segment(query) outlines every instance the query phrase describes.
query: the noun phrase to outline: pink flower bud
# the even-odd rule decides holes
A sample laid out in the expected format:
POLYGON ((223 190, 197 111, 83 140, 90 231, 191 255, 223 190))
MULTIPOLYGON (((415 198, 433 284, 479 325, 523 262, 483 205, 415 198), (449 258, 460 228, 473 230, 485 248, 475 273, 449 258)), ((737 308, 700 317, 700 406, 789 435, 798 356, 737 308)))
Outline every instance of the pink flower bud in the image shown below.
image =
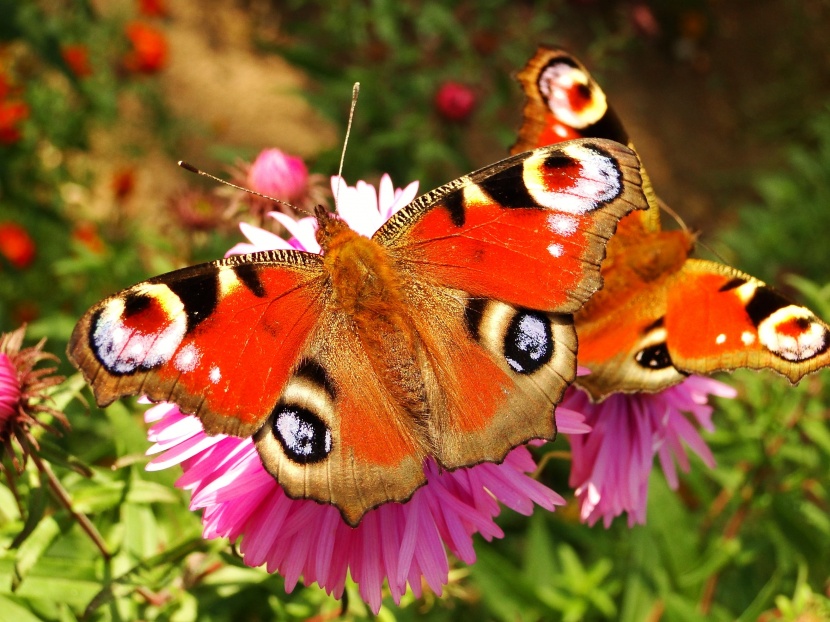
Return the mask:
POLYGON ((250 189, 287 202, 297 202, 307 193, 309 176, 308 170, 301 158, 288 155, 277 148, 262 150, 248 171, 247 178, 247 184, 250 189))
POLYGON ((451 81, 447 81, 441 85, 435 96, 434 104, 439 114, 447 120, 459 122, 466 120, 471 114, 477 103, 476 95, 471 88, 463 84, 451 81))

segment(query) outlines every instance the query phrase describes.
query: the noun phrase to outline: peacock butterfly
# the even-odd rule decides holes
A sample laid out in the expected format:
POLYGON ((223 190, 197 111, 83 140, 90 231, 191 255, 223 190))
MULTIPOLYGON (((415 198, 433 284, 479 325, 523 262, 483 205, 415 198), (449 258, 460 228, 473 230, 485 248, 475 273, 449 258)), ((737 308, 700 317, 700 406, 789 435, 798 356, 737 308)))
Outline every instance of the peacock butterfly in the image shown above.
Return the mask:
MULTIPOLYGON (((680 382, 688 373, 709 373, 741 367, 776 370, 794 382, 830 363, 830 329, 808 309, 792 302, 760 281, 727 265, 691 258, 696 236, 685 230, 661 230, 659 203, 642 169, 643 187, 649 210, 632 213, 621 220, 616 235, 607 243, 607 256, 602 265, 603 286, 574 317, 579 340, 579 362, 593 372, 576 380, 597 400, 616 392, 656 391, 680 382)), ((526 95, 522 124, 513 153, 576 138, 606 138, 630 145, 627 133, 594 79, 580 61, 561 49, 541 47, 517 76, 526 95)))
POLYGON ((154 401, 171 401, 198 417, 208 433, 253 437, 263 464, 290 496, 336 505, 346 522, 355 526, 369 509, 389 501, 406 501, 425 480, 423 462, 428 456, 447 469, 501 461, 512 448, 533 439, 553 439, 556 429, 553 410, 575 375, 576 336, 572 316, 600 285, 599 265, 620 217, 647 205, 641 189, 639 160, 631 149, 608 140, 578 140, 510 157, 425 194, 394 215, 370 238, 361 236, 320 206, 315 212, 322 255, 298 251, 272 251, 228 258, 161 275, 108 297, 91 308, 76 325, 67 352, 89 383, 102 407, 125 395, 142 394, 154 401))

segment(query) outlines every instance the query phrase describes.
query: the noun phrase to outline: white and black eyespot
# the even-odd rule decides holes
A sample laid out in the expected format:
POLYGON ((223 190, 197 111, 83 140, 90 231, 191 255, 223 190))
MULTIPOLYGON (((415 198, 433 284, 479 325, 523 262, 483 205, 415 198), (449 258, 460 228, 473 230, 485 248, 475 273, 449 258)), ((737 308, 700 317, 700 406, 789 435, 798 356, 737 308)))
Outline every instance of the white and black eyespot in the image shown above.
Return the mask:
POLYGON ((188 329, 187 315, 181 300, 166 285, 145 283, 109 300, 91 316, 88 337, 91 351, 104 368, 112 375, 126 375, 155 368, 168 362, 178 349, 188 329))
POLYGON ((587 214, 616 199, 623 192, 623 176, 616 159, 593 145, 567 143, 559 149, 551 152, 540 150, 531 155, 524 161, 523 178, 525 191, 539 207, 575 215, 587 214))
POLYGON ((336 443, 335 424, 335 405, 336 387, 323 366, 312 359, 305 359, 300 362, 285 386, 279 399, 266 423, 253 437, 264 468, 279 480, 284 470, 301 469, 311 465, 323 462, 329 457, 336 443))
POLYGON ((635 355, 635 362, 640 366, 646 369, 651 369, 655 370, 668 368, 673 366, 666 342, 661 342, 646 347, 638 351, 635 355))
POLYGON ((469 334, 495 355, 500 358, 516 373, 524 375, 533 374, 550 362, 555 353, 555 341, 550 317, 546 314, 538 311, 518 308, 496 301, 472 298, 467 301, 465 311, 465 321, 469 334))
POLYGON ((512 319, 507 329, 504 340, 504 346, 505 360, 514 371, 521 374, 532 374, 546 364, 553 357, 554 345, 549 317, 537 311, 520 310, 512 319))
POLYGON ((332 432, 322 419, 307 409, 294 404, 279 404, 275 409, 269 422, 272 433, 281 445, 286 456, 295 463, 304 464, 319 462, 325 459, 332 451, 332 432))
POLYGON ((826 327, 806 308, 795 305, 790 305, 776 310, 758 324, 758 334, 759 342, 772 353, 785 360, 793 362, 799 362, 808 360, 828 350, 830 346, 830 336, 826 327))
POLYGON ((649 325, 642 329, 642 335, 637 345, 633 360, 641 368, 657 374, 666 369, 666 373, 676 373, 667 344, 668 335, 664 323, 664 318, 661 317, 649 325))
POLYGON ((569 58, 559 58, 547 66, 540 74, 538 81, 539 90, 550 110, 559 121, 575 129, 582 129, 598 122, 606 112, 607 106, 605 95, 591 80, 589 76, 569 58))

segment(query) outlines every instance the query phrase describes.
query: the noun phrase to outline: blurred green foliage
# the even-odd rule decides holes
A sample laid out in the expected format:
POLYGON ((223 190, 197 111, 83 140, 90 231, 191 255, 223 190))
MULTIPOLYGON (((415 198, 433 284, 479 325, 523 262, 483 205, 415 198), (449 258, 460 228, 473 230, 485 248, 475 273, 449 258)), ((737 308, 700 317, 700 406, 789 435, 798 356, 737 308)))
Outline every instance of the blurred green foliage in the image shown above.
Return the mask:
POLYGON ((826 280, 830 272, 830 256, 825 245, 820 240, 820 232, 830 231, 830 108, 826 108, 805 123, 806 141, 785 146, 786 163, 781 169, 757 174, 753 185, 757 199, 739 208, 739 224, 721 234, 721 239, 738 256, 739 266, 761 279, 773 282, 783 273, 794 273, 820 282, 826 280))
MULTIPOLYGON (((477 542, 478 563, 468 567, 455 562, 445 597, 406 598, 398 608, 388 599, 378 618, 385 620, 603 620, 684 622, 702 620, 814 620, 830 618, 830 443, 827 372, 808 378, 797 389, 768 374, 736 373, 730 379, 741 397, 717 402, 716 432, 707 437, 719 464, 713 471, 696 462, 675 493, 658 472, 652 477, 647 525, 628 529, 623 518, 607 529, 580 525, 572 503, 554 514, 538 511, 529 519, 506 510, 499 521, 507 536, 493 543, 477 542)), ((54 392, 55 406, 67 413, 74 429, 58 438, 39 433, 41 457, 49 463, 76 510, 89 516, 112 556, 105 558, 51 491, 49 479, 32 466, 0 485, 0 620, 67 622, 73 620, 298 620, 372 617, 350 584, 347 603, 335 602, 314 586, 285 594, 281 577, 246 567, 226 541, 202 541, 199 515, 187 510, 187 495, 174 487, 175 471, 145 472, 146 426, 134 401, 118 402, 105 411, 89 406, 89 394, 76 374, 54 392)), ((69 167, 67 156, 90 149, 90 132, 116 124, 120 98, 135 97, 151 112, 149 129, 175 145, 176 127, 152 78, 126 75, 114 59, 128 47, 122 29, 130 14, 104 18, 85 2, 49 3, 0 0, 2 52, 30 112, 19 140, 0 146, 0 220, 20 223, 37 243, 34 262, 22 269, 0 258, 0 325, 5 331, 30 318, 29 337, 49 336, 51 349, 61 355, 76 318, 94 301, 120 287, 196 259, 219 256, 233 241, 224 233, 171 232, 166 238, 113 201, 110 215, 95 223, 94 236, 80 235, 72 197, 89 189, 93 180, 69 167), (59 52, 63 45, 82 41, 88 46, 93 75, 76 76, 59 52)), ((480 3, 337 2, 327 5, 290 0, 282 8, 291 15, 289 43, 258 40, 261 53, 280 53, 306 71, 318 84, 308 98, 321 112, 342 123, 353 81, 378 95, 361 100, 348 161, 348 179, 389 171, 397 183, 419 178, 425 190, 480 164, 481 152, 503 151, 513 139, 521 98, 510 75, 526 61, 538 41, 550 41, 559 17, 580 10, 567 3, 551 3, 547 12, 534 5, 496 0, 480 3), (466 125, 440 118, 432 100, 446 79, 465 82, 475 90, 479 105, 466 125)), ((740 255, 739 265, 770 281, 782 270, 803 276, 790 282, 816 311, 830 318, 827 248, 815 236, 830 229, 830 111, 816 116, 810 142, 787 145, 790 165, 757 181, 758 202, 743 209, 741 226, 723 237, 740 255)), ((614 50, 629 44, 633 33, 603 18, 590 24, 595 49, 614 50)), ((568 463, 553 459, 540 477, 555 490, 567 491, 568 463)), ((339 149, 318 157, 318 171, 335 171, 339 149)))

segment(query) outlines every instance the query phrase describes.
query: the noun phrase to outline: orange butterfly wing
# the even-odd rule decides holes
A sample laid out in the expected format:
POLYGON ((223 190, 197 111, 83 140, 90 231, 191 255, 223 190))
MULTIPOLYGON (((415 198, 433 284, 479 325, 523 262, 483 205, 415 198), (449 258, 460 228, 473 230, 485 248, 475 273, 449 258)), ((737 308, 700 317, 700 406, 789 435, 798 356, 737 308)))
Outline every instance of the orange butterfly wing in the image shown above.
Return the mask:
MULTIPOLYGON (((712 262, 688 259, 694 247, 694 236, 684 231, 661 231, 658 201, 643 170, 643 189, 649 204, 648 211, 632 213, 620 222, 617 234, 609 241, 602 271, 605 285, 576 316, 580 362, 593 372, 577 381, 598 400, 614 392, 656 391, 678 383, 689 373, 706 373, 743 367, 775 369, 795 382, 808 373, 828 365, 828 327, 807 309, 792 303, 761 282, 734 269, 712 262), (723 290, 727 283, 737 284, 723 290)), ((523 124, 513 151, 556 143, 564 137, 585 136, 603 137, 628 142, 627 134, 601 89, 581 62, 562 49, 541 47, 518 76, 526 95, 523 124)))

